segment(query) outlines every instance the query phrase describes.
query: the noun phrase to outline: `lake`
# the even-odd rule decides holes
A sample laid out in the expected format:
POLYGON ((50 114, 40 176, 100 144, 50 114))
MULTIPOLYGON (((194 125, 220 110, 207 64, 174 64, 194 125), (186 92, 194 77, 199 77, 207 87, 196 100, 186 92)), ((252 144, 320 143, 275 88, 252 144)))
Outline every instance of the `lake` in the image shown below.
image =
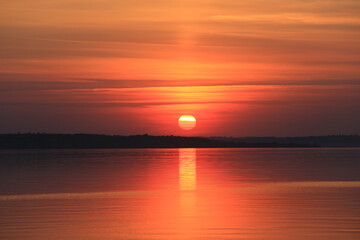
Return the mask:
POLYGON ((237 149, 130 149, 108 150, 7 150, 0 151, 0 239, 35 239, 40 240, 77 239, 127 239, 131 240, 160 239, 222 239, 349 240, 360 240, 360 149, 237 149))

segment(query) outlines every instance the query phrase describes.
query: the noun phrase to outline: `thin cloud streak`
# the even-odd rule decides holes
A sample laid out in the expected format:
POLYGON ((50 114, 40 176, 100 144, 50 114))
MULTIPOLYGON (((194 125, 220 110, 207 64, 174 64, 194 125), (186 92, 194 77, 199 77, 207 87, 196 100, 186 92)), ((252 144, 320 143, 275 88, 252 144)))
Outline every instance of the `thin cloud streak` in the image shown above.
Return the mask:
MULTIPOLYGON (((82 78, 72 79, 65 81, 54 80, 50 81, 45 81, 50 78, 45 76, 43 81, 31 80, 16 80, 17 75, 13 76, 9 75, 11 80, 6 81, 3 80, 0 87, 0 91, 42 91, 46 90, 53 91, 72 90, 111 89, 124 89, 163 88, 194 87, 194 88, 198 87, 245 86, 335 86, 360 85, 360 81, 356 79, 344 80, 290 80, 286 81, 282 80, 262 81, 232 81, 199 79, 183 81, 184 80, 143 80, 135 79, 137 80, 125 79, 100 79, 82 78)), ((27 75, 20 75, 20 78, 27 78, 27 75)), ((10 74, 4 74, 3 79, 10 74)), ((36 75, 32 78, 36 79, 36 75)))

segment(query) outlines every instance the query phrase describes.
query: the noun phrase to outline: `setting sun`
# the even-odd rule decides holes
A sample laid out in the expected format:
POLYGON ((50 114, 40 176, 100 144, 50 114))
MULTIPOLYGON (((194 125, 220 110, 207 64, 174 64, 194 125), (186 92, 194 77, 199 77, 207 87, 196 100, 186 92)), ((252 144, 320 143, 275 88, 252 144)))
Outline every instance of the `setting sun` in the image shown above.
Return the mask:
POLYGON ((194 116, 190 115, 182 115, 179 119, 178 121, 179 127, 185 130, 189 130, 193 129, 196 125, 196 120, 194 116))

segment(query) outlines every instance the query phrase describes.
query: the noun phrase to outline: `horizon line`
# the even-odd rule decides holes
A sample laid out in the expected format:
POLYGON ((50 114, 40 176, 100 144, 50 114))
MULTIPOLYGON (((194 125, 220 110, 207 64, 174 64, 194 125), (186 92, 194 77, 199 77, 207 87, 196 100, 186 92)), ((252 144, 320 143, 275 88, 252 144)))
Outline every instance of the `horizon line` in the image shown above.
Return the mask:
POLYGON ((146 133, 142 134, 131 134, 127 135, 117 134, 93 133, 59 133, 39 132, 18 132, 14 133, 0 133, 0 135, 37 135, 35 134, 42 135, 92 135, 113 136, 121 136, 125 137, 140 136, 161 137, 174 137, 195 138, 296 138, 317 137, 324 137, 345 136, 360 136, 358 133, 346 134, 338 134, 318 135, 314 135, 292 136, 191 136, 175 135, 171 134, 167 135, 166 134, 162 135, 154 135, 146 133))

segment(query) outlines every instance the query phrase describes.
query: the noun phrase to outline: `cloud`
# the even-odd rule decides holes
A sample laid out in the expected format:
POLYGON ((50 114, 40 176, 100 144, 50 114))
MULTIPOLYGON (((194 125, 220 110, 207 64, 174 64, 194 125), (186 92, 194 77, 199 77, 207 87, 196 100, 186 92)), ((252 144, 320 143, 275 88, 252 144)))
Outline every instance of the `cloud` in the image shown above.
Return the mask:
POLYGON ((193 87, 205 87, 228 86, 325 86, 360 85, 360 79, 349 79, 345 80, 337 79, 322 79, 300 80, 266 80, 262 81, 246 80, 199 79, 179 80, 175 80, 123 79, 108 79, 86 78, 73 78, 62 80, 61 76, 34 74, 0 73, 0 91, 6 92, 11 91, 50 91, 63 90, 108 89, 121 89, 154 88, 193 87))
POLYGON ((334 25, 342 24, 346 24, 360 26, 360 16, 325 16, 317 14, 299 13, 287 13, 285 14, 269 14, 255 15, 257 14, 251 15, 216 15, 209 18, 211 20, 227 22, 260 22, 267 25, 270 23, 273 24, 277 23, 278 24, 295 24, 299 23, 308 24, 323 25, 327 25, 336 24, 334 25))

